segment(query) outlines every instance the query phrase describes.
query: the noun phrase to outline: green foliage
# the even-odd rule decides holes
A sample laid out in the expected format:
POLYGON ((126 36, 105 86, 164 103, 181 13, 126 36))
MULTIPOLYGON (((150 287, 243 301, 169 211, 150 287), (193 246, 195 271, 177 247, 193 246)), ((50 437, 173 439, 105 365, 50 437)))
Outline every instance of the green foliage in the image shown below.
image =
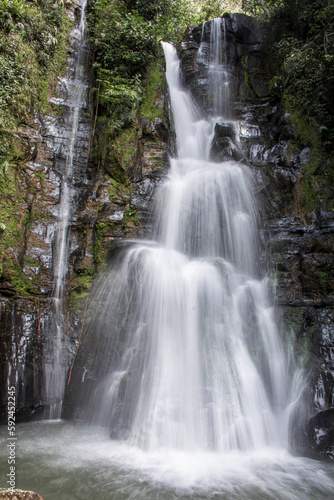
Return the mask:
POLYGON ((312 123, 325 143, 334 143, 334 119, 332 111, 334 108, 334 97, 331 91, 334 85, 334 35, 331 40, 331 46, 327 45, 327 55, 322 44, 318 45, 316 40, 310 40, 306 43, 291 37, 281 40, 277 45, 277 50, 283 61, 283 73, 278 83, 282 92, 285 102, 288 108, 294 110, 302 110, 312 123))
MULTIPOLYGON (((242 0, 242 7, 243 11, 247 13, 254 16, 268 18, 271 14, 284 6, 286 2, 285 0, 242 0)), ((294 0, 290 1, 291 7, 294 3, 294 0)))
POLYGON ((113 1, 104 7, 104 0, 99 0, 96 5, 95 16, 96 21, 93 26, 91 40, 96 51, 96 68, 100 67, 111 72, 111 76, 118 76, 130 78, 141 72, 149 61, 154 57, 156 48, 153 24, 144 20, 137 12, 124 13, 116 10, 113 1))
POLYGON ((102 106, 106 111, 109 117, 111 117, 110 125, 111 129, 118 132, 123 128, 131 124, 135 117, 141 100, 142 90, 139 75, 128 79, 120 77, 117 75, 113 76, 112 73, 104 69, 100 68, 98 75, 100 77, 99 100, 102 106))
POLYGON ((152 20, 156 18, 160 15, 165 14, 169 12, 170 0, 124 0, 126 7, 131 11, 136 11, 146 20, 152 20))
POLYGON ((129 222, 133 222, 136 225, 140 224, 139 223, 139 219, 136 209, 133 205, 131 205, 125 208, 125 215, 123 227, 125 228, 127 223, 129 222))
POLYGON ((275 40, 273 55, 276 59, 278 72, 271 82, 271 95, 283 104, 290 114, 290 121, 294 124, 299 147, 311 146, 312 152, 309 164, 303 168, 302 189, 302 209, 312 211, 319 203, 319 197, 323 199, 323 207, 333 208, 334 198, 334 92, 334 3, 327 0, 264 0, 243 0, 243 7, 246 12, 267 19, 275 40))
POLYGON ((31 47, 18 36, 8 37, 0 32, 0 108, 2 111, 2 117, 0 126, 11 129, 17 121, 26 121, 26 115, 31 99, 31 88, 35 88, 38 81, 38 73, 35 54, 31 47))
POLYGON ((324 207, 329 208, 333 205, 334 162, 333 158, 334 148, 334 26, 334 4, 325 0, 305 0, 301 2, 285 2, 273 17, 272 24, 279 31, 279 39, 275 46, 276 56, 280 66, 280 74, 272 82, 273 95, 282 100, 285 106, 291 113, 291 120, 294 124, 301 145, 307 145, 312 147, 311 161, 305 170, 302 181, 304 209, 311 210, 319 204, 319 195, 324 201, 324 207))
POLYGON ((156 65, 151 65, 147 72, 147 76, 144 85, 143 97, 141 106, 140 111, 141 115, 147 118, 153 119, 163 115, 163 111, 156 107, 154 103, 157 95, 159 84, 163 83, 163 74, 160 68, 156 65))
POLYGON ((20 0, 3 0, 0 4, 0 108, 1 112, 0 125, 0 150, 3 157, 11 155, 8 138, 8 131, 16 132, 19 125, 28 123, 32 118, 32 112, 37 100, 41 99, 43 92, 45 101, 51 73, 56 71, 58 77, 61 67, 67 59, 67 40, 72 23, 64 11, 63 2, 47 0, 32 0, 28 2, 20 0))
POLYGON ((48 1, 43 2, 44 9, 39 8, 38 2, 25 2, 21 0, 3 0, 0 6, 0 29, 7 35, 18 34, 24 42, 28 43, 37 55, 39 64, 43 65, 47 65, 54 52, 57 41, 56 35, 61 23, 62 8, 60 3, 48 1))
POLYGON ((126 3, 115 0, 111 2, 104 0, 97 0, 89 16, 90 34, 91 42, 95 51, 95 62, 94 66, 96 70, 98 86, 98 98, 103 110, 111 117, 113 128, 116 132, 129 125, 135 117, 142 95, 142 86, 141 81, 147 66, 156 56, 156 42, 155 31, 153 23, 144 19, 137 10, 127 11, 126 3))
POLYGON ((208 1, 200 2, 199 18, 199 22, 202 22, 210 20, 214 18, 219 17, 223 14, 227 12, 231 13, 233 12, 237 12, 241 10, 241 2, 237 0, 233 1, 233 0, 212 0, 208 1))
MULTIPOLYGON (((271 27, 276 31, 278 40, 274 48, 278 64, 280 68, 279 75, 274 78, 271 84, 273 95, 282 99, 290 112, 302 113, 309 127, 313 127, 322 142, 322 147, 334 149, 334 94, 332 90, 334 86, 334 4, 325 0, 304 0, 300 2, 283 0, 267 1, 264 5, 270 9, 271 17, 271 27)), ((263 2, 259 0, 243 0, 243 7, 248 13, 257 14, 263 8, 263 2)))

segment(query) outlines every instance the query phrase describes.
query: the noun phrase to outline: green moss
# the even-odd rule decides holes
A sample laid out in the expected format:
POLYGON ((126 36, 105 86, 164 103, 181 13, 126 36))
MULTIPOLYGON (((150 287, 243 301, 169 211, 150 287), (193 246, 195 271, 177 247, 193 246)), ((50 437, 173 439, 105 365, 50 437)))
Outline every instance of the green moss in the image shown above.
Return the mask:
POLYGON ((329 295, 328 294, 333 292, 334 284, 334 270, 325 271, 321 270, 316 271, 321 289, 321 293, 325 296, 329 295))
POLYGON ((108 188, 110 200, 121 199, 125 198, 124 197, 124 196, 128 196, 132 188, 129 185, 120 183, 113 179, 112 178, 110 182, 111 186, 108 188))
POLYGON ((4 161, 0 167, 0 191, 1 199, 3 200, 15 194, 15 171, 13 167, 11 167, 8 161, 4 161))
POLYGON ((3 165, 0 186, 1 193, 0 202, 0 223, 4 229, 0 233, 0 258, 2 273, 6 273, 7 279, 9 279, 14 286, 17 294, 26 296, 37 293, 36 285, 39 278, 35 277, 33 281, 28 279, 24 274, 22 270, 23 264, 40 266, 38 261, 26 259, 21 263, 20 249, 23 249, 24 237, 26 229, 30 226, 32 220, 44 218, 43 214, 39 212, 34 213, 27 209, 22 212, 21 204, 23 201, 20 192, 19 182, 21 173, 20 169, 5 163, 3 165))
POLYGON ((29 209, 25 209, 25 214, 22 219, 21 221, 24 226, 28 227, 30 225, 31 219, 31 213, 29 209))
POLYGON ((14 285, 16 294, 23 296, 28 296, 37 294, 38 292, 37 288, 33 285, 35 284, 25 276, 20 265, 15 258, 11 259, 7 258, 3 260, 3 269, 6 271, 6 275, 10 277, 10 282, 14 285))
POLYGON ((39 263, 36 259, 28 258, 30 257, 25 257, 24 260, 24 264, 26 265, 39 267, 40 265, 40 261, 39 263))
POLYGON ((106 249, 103 245, 103 231, 106 225, 107 224, 102 222, 100 223, 95 224, 94 229, 94 240, 93 249, 94 261, 98 268, 105 263, 107 250, 106 249))
POLYGON ((95 150, 104 169, 112 179, 116 180, 119 184, 127 184, 128 180, 123 160, 123 152, 121 148, 120 140, 117 141, 118 148, 116 145, 116 139, 114 131, 111 125, 108 121, 105 116, 99 118, 98 122, 101 132, 96 137, 95 150))
POLYGON ((88 298, 90 289, 92 284, 94 271, 93 269, 88 269, 84 274, 80 274, 76 273, 72 282, 70 290, 69 300, 70 304, 70 308, 77 311, 81 309, 82 302, 88 298))
MULTIPOLYGON (((319 133, 315 124, 311 121, 307 121, 305 117, 301 112, 293 111, 288 119, 294 125, 297 147, 300 149, 307 146, 311 148, 309 162, 302 167, 301 190, 300 204, 303 212, 310 212, 318 207, 321 197, 323 204, 323 208, 328 209, 334 208, 333 202, 334 192, 334 161, 331 155, 327 154, 323 147, 319 133)), ((288 109, 292 109, 288 101, 284 100, 288 109)))
POLYGON ((128 222, 133 222, 136 226, 140 223, 138 214, 137 213, 136 208, 132 205, 131 205, 125 208, 125 215, 123 225, 124 229, 125 228, 128 222))
POLYGON ((20 215, 18 207, 12 199, 5 199, 0 200, 0 223, 2 223, 5 228, 0 234, 0 255, 4 253, 6 247, 14 247, 23 240, 22 228, 20 224, 20 215))
MULTIPOLYGON (((116 136, 109 123, 104 128, 103 132, 98 139, 97 149, 101 158, 101 162, 105 170, 112 179, 118 183, 118 186, 123 186, 122 189, 125 193, 129 186, 129 179, 127 173, 128 169, 131 169, 132 165, 138 161, 138 155, 140 154, 139 143, 141 135, 141 130, 134 125, 125 129, 116 136)), ((115 196, 115 192, 111 192, 111 196, 115 196)), ((102 123, 105 122, 103 118, 102 123)))
POLYGON ((152 120, 159 117, 163 117, 163 111, 155 105, 155 101, 158 94, 159 86, 162 84, 164 76, 160 68, 156 62, 155 64, 150 66, 145 82, 144 91, 144 95, 140 109, 140 114, 145 117, 152 120))
POLYGON ((114 141, 115 150, 119 159, 119 161, 123 169, 126 170, 126 164, 130 161, 132 156, 135 154, 136 150, 135 145, 138 138, 139 131, 134 126, 123 131, 114 141))
POLYGON ((62 107, 52 105, 49 102, 50 97, 55 94, 56 88, 58 84, 58 78, 63 75, 64 75, 67 67, 68 59, 68 50, 71 31, 73 27, 73 21, 68 15, 63 15, 61 27, 57 34, 56 48, 49 68, 45 75, 41 80, 39 86, 39 91, 41 98, 41 105, 44 113, 51 113, 55 115, 61 115, 63 111, 62 107))
POLYGON ((40 180, 40 184, 42 190, 43 189, 44 181, 44 172, 37 172, 36 175, 40 180))

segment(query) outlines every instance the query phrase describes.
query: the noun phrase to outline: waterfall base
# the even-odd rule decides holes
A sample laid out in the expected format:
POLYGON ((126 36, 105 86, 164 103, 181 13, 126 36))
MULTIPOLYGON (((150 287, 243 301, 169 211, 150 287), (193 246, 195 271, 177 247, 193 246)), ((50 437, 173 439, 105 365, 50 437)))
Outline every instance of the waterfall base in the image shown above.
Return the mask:
MULTIPOLYGON (((238 453, 220 454, 200 451, 191 453, 163 450, 157 452, 147 453, 119 442, 110 441, 109 436, 102 431, 59 421, 21 424, 17 427, 20 452, 17 465, 20 472, 16 487, 36 490, 47 500, 72 499, 89 500, 93 498, 113 499, 160 500, 206 500, 210 499, 249 500, 329 500, 333 498, 334 484, 334 472, 332 467, 309 459, 293 457, 284 450, 274 449, 259 450, 255 453, 238 453)), ((0 440, 1 458, 6 454, 6 432, 2 433, 0 440)), ((1 462, 1 471, 5 478, 7 462, 4 458, 1 462)))

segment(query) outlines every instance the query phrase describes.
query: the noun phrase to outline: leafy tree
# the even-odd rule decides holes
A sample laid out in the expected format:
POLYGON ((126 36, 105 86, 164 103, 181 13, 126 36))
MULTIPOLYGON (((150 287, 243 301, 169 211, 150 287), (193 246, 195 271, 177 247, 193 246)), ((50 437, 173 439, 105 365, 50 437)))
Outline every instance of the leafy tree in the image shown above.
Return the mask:
POLYGON ((146 20, 154 20, 157 16, 162 15, 168 13, 170 6, 170 0, 123 0, 128 10, 131 11, 137 10, 138 13, 146 20))
MULTIPOLYGON (((262 16, 269 17, 277 8, 281 7, 285 4, 285 0, 242 0, 242 9, 249 14, 256 16, 262 16)), ((294 0, 293 1, 290 3, 294 3, 294 0)))
POLYGON ((223 13, 227 12, 232 13, 230 12, 241 11, 241 1, 225 0, 207 0, 200 2, 199 21, 202 22, 207 21, 214 18, 222 16, 223 13))

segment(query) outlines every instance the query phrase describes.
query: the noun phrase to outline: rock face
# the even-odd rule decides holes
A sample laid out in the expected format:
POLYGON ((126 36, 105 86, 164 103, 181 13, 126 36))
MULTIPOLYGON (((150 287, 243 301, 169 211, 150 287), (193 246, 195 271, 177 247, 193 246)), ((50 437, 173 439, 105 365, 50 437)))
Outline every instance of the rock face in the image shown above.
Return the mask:
MULTIPOLYGON (((294 452, 322 458, 334 458, 333 414, 334 410, 334 270, 334 213, 322 210, 320 196, 318 209, 311 213, 302 213, 300 200, 302 176, 309 166, 310 148, 299 149, 295 144, 294 130, 284 112, 270 97, 269 82, 274 74, 268 47, 268 35, 264 24, 242 14, 224 15, 221 35, 231 99, 230 116, 216 124, 211 150, 211 157, 214 162, 230 158, 248 163, 253 168, 257 181, 257 197, 261 208, 263 223, 260 238, 263 244, 262 261, 266 263, 267 270, 275 279, 277 313, 283 336, 289 338, 295 352, 295 362, 304 367, 306 386, 301 397, 299 412, 295 419, 291 436, 291 445, 294 452)), ((215 97, 204 90, 208 74, 211 22, 206 22, 203 27, 195 27, 189 31, 178 48, 185 83, 190 89, 204 115, 211 113, 215 97)))
MULTIPOLYGON (((0 228, 0 374, 0 421, 7 423, 7 388, 15 385, 17 421, 47 417, 54 402, 47 390, 54 359, 53 344, 56 333, 54 290, 56 278, 57 234, 61 217, 62 180, 67 168, 72 129, 71 114, 73 89, 69 83, 72 74, 76 50, 74 31, 67 73, 60 81, 54 94, 49 100, 50 113, 44 116, 38 108, 32 110, 34 117, 32 126, 18 131, 24 154, 24 163, 18 171, 12 195, 15 199, 15 213, 9 214, 13 224, 12 238, 8 237, 9 227, 0 228)), ((66 353, 63 369, 66 378, 75 352, 80 323, 85 306, 85 298, 94 275, 104 264, 109 251, 122 239, 143 236, 150 231, 150 207, 155 187, 159 182, 167 156, 168 128, 164 113, 165 103, 162 85, 157 88, 154 100, 159 118, 149 120, 139 113, 133 126, 134 135, 129 135, 128 131, 110 146, 104 137, 105 129, 100 125, 90 90, 93 86, 92 59, 88 46, 84 46, 84 74, 81 84, 85 88, 75 136, 72 172, 69 183, 71 194, 71 214, 69 222, 68 265, 64 295, 66 332, 63 342, 66 353), (109 147, 115 154, 112 162, 109 155, 101 154, 102 147, 109 147), (122 176, 115 176, 115 165, 122 176)))
MULTIPOLYGON (((262 99, 268 99, 268 86, 273 70, 271 60, 268 53, 268 47, 266 43, 266 34, 265 25, 250 17, 242 14, 227 15, 222 18, 222 48, 227 69, 227 79, 229 83, 230 98, 232 103, 231 115, 234 117, 248 112, 244 107, 245 101, 252 102, 257 101, 257 107, 262 99)), ((201 26, 196 27, 189 32, 179 47, 179 54, 182 60, 182 70, 185 85, 190 88, 197 102, 205 113, 211 113, 214 100, 206 84, 208 77, 208 68, 211 31, 211 23, 210 21, 201 26)))

